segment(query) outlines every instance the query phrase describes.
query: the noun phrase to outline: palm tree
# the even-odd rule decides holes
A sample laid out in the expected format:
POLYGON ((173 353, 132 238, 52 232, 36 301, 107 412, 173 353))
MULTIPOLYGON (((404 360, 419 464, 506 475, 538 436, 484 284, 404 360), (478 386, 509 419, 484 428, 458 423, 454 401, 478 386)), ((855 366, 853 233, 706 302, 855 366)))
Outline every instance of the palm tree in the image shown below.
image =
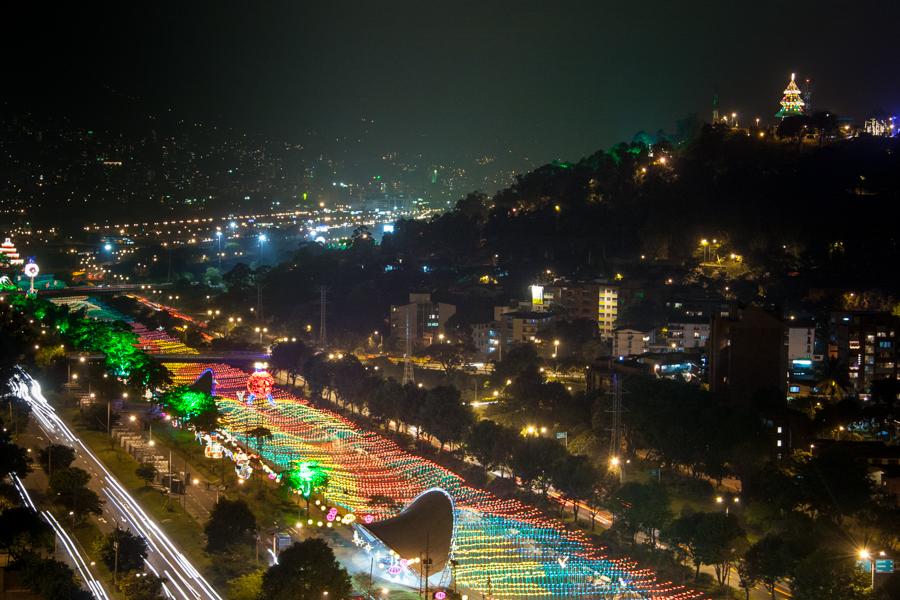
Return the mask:
POLYGON ((252 437, 256 440, 256 448, 260 456, 259 457, 260 464, 262 464, 264 459, 263 453, 264 447, 264 441, 272 438, 272 433, 269 428, 261 426, 257 426, 245 432, 245 436, 252 437))

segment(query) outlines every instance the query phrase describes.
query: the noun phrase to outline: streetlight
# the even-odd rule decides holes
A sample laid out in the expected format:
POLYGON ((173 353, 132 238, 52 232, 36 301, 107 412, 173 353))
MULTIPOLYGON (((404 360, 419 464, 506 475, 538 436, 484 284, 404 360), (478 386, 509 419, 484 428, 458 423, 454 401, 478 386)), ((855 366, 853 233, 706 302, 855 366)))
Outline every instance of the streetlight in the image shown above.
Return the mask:
POLYGON ((871 554, 867 549, 863 548, 858 551, 858 557, 860 561, 865 561, 868 563, 870 578, 870 585, 874 590, 875 567, 874 560, 872 560, 871 554))
MULTIPOLYGON (((726 500, 723 496, 719 495, 720 496, 716 496, 715 501, 717 504, 725 506, 725 510, 726 516, 730 511, 730 507, 726 500)), ((739 496, 735 496, 731 499, 733 504, 738 504, 740 500, 739 496)))
POLYGON ((215 233, 217 240, 217 251, 218 263, 221 267, 221 247, 222 231, 218 230, 215 233))
POLYGON ((259 259, 261 260, 262 258, 262 251, 263 245, 268 239, 266 234, 262 233, 258 236, 259 259))

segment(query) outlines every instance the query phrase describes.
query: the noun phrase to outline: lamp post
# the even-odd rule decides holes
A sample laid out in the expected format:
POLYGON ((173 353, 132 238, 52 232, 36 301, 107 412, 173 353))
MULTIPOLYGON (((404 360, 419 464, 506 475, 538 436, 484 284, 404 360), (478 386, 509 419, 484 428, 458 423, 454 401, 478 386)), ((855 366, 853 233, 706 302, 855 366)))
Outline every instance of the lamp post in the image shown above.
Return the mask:
POLYGON ((263 245, 268 239, 266 234, 262 233, 258 237, 258 248, 259 254, 258 258, 261 262, 262 259, 263 245))
MULTIPOLYGON (((715 498, 716 503, 725 507, 725 515, 729 514, 730 510, 730 505, 723 496, 720 495, 715 498)), ((739 496, 735 496, 731 498, 731 503, 735 505, 739 504, 740 500, 739 496)))
POLYGON ((874 582, 875 570, 874 561, 872 558, 871 553, 866 549, 864 548, 859 550, 858 556, 861 561, 865 561, 869 564, 870 583, 870 587, 874 589, 874 582))
POLYGON ((214 233, 217 239, 217 251, 218 265, 221 266, 221 247, 222 231, 218 230, 214 233))

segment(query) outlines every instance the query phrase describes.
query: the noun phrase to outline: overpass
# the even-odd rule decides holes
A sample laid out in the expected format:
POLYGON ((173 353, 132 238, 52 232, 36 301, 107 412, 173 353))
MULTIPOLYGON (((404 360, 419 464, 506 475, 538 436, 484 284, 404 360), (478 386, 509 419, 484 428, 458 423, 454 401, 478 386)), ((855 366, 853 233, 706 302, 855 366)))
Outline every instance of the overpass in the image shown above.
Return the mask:
POLYGON ((116 294, 130 292, 140 292, 148 289, 169 287, 173 283, 166 283, 140 284, 136 283, 133 284, 86 285, 47 290, 36 290, 39 296, 60 296, 83 295, 116 294))
MULTIPOLYGON (((255 351, 223 351, 219 352, 207 352, 194 354, 184 353, 179 354, 167 353, 146 353, 151 358, 163 362, 177 362, 196 363, 217 362, 242 364, 263 361, 267 361, 271 355, 265 352, 255 351)), ((105 355, 101 353, 81 353, 73 352, 66 355, 67 360, 76 360, 80 362, 97 361, 105 359, 105 355)))

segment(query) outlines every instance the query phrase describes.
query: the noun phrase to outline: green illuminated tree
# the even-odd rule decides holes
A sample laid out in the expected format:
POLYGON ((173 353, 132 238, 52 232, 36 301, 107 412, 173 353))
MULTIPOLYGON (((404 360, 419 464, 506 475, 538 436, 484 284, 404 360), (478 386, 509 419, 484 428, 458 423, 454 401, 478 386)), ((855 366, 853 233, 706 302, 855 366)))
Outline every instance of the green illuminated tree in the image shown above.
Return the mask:
POLYGON ((160 403, 176 415, 179 419, 201 431, 209 431, 215 429, 218 418, 218 408, 214 397, 202 391, 196 390, 186 384, 167 389, 160 397, 160 403))

